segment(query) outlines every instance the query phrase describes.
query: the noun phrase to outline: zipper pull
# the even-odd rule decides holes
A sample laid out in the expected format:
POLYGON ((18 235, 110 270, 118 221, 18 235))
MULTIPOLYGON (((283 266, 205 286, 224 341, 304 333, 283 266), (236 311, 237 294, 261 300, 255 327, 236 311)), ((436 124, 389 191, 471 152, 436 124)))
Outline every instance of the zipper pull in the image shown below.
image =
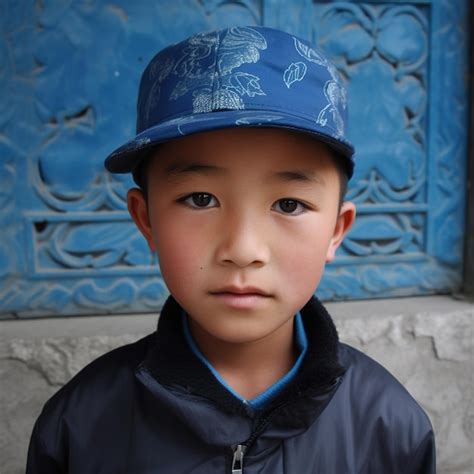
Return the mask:
POLYGON ((243 472, 243 460, 246 449, 246 445, 237 445, 233 451, 232 472, 232 474, 242 474, 243 472))

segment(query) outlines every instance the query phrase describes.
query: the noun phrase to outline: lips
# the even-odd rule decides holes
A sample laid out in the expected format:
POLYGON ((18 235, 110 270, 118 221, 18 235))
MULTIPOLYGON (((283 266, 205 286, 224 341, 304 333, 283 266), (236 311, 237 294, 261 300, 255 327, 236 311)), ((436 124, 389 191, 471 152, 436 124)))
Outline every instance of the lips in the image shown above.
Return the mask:
POLYGON ((209 293, 222 305, 233 310, 246 312, 256 310, 259 308, 263 309, 272 295, 259 287, 251 286, 240 287, 235 285, 227 285, 209 293))
POLYGON ((255 310, 259 308, 263 308, 266 303, 272 295, 257 287, 245 287, 227 286, 211 292, 212 297, 227 308, 232 308, 233 310, 244 311, 255 310))
POLYGON ((246 295, 251 295, 270 296, 270 294, 263 290, 257 287, 250 286, 242 287, 238 287, 231 285, 229 285, 216 290, 211 292, 211 294, 223 294, 246 295))

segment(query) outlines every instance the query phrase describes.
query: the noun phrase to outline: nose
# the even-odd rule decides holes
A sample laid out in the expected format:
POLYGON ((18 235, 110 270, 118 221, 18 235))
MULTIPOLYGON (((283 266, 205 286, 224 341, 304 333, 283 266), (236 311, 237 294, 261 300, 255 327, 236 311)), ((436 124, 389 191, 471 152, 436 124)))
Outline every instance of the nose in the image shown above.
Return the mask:
POLYGON ((217 261, 222 264, 233 264, 239 267, 245 267, 251 265, 261 266, 268 263, 270 252, 268 239, 269 235, 265 230, 262 220, 257 217, 254 213, 244 212, 234 212, 231 217, 228 217, 222 221, 216 238, 218 243, 216 253, 217 261))

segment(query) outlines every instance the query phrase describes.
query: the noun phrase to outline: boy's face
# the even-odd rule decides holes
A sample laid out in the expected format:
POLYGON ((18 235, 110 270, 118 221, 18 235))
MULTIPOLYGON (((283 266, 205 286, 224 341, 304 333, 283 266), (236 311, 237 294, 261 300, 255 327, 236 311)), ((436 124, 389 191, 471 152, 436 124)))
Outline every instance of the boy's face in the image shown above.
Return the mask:
POLYGON ((339 211, 339 179, 337 170, 325 145, 307 136, 283 129, 261 128, 231 128, 188 136, 161 145, 148 168, 148 206, 139 190, 130 190, 128 200, 130 213, 147 240, 151 249, 158 252, 162 276, 172 295, 190 316, 193 331, 205 333, 208 338, 230 343, 250 343, 292 328, 293 317, 310 298, 318 286, 325 264, 333 259, 336 250, 355 217, 354 204, 345 202, 339 211), (231 295, 228 286, 242 288, 250 286, 259 288, 266 296, 231 295))

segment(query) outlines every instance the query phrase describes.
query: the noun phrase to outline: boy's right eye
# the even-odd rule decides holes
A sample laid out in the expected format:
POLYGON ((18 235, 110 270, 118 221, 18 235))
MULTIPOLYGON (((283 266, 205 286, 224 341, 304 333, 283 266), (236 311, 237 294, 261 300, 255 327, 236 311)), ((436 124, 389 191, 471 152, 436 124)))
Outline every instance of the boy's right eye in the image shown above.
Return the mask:
POLYGON ((178 200, 179 202, 183 202, 194 208, 207 208, 212 199, 216 199, 211 194, 199 192, 195 192, 178 200))

